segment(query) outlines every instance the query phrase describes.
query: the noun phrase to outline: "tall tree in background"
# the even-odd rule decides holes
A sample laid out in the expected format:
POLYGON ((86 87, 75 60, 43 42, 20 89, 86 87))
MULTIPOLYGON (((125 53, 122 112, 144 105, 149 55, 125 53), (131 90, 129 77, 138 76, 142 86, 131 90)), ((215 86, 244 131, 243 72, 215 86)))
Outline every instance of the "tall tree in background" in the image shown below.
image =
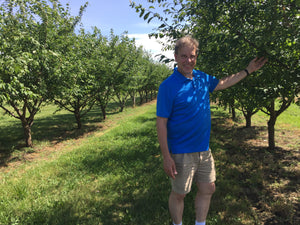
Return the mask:
POLYGON ((222 98, 225 104, 234 104, 236 100, 240 107, 244 109, 248 116, 260 109, 269 116, 268 126, 269 148, 275 149, 275 125, 277 117, 288 108, 300 91, 300 46, 299 42, 300 30, 300 8, 299 1, 291 0, 287 1, 271 0, 258 1, 234 0, 223 1, 213 0, 147 0, 147 9, 142 5, 131 1, 131 6, 136 9, 140 16, 149 22, 156 18, 162 23, 152 35, 161 37, 166 36, 176 40, 183 35, 190 34, 199 40, 200 55, 198 62, 198 67, 208 73, 219 77, 226 76, 226 72, 230 73, 243 69, 254 55, 267 57, 269 61, 268 65, 261 71, 252 75, 250 79, 229 90, 231 98, 222 98), (163 8, 164 15, 157 13, 156 6, 158 5, 163 8), (248 101, 250 93, 253 100, 248 101), (248 94, 243 94, 246 89, 248 94))
POLYGON ((92 67, 94 62, 91 57, 96 48, 96 44, 91 34, 84 31, 82 28, 78 34, 74 34, 66 40, 70 42, 68 51, 64 55, 64 66, 61 71, 61 76, 57 76, 56 83, 56 89, 59 89, 55 93, 54 102, 62 109, 64 109, 74 114, 78 129, 81 129, 82 125, 81 119, 91 110, 95 103, 94 81, 95 79, 94 74, 90 72, 89 68, 92 67))
POLYGON ((99 29, 95 27, 94 32, 94 37, 97 41, 98 44, 96 50, 94 55, 93 53, 93 60, 94 62, 90 72, 95 75, 95 82, 96 88, 95 86, 96 98, 96 103, 100 106, 102 113, 102 117, 105 121, 106 117, 106 110, 108 103, 112 100, 113 96, 113 87, 114 77, 113 75, 117 69, 121 66, 122 63, 117 63, 118 59, 119 60, 117 48, 119 41, 119 37, 113 33, 112 29, 109 38, 103 38, 99 29))
POLYGON ((0 106, 5 112, 21 121, 24 131, 27 147, 33 146, 31 135, 31 128, 33 124, 35 115, 40 109, 42 103, 46 101, 55 87, 53 76, 57 75, 62 64, 60 50, 64 48, 64 40, 72 31, 81 18, 82 13, 86 5, 80 8, 79 16, 75 17, 70 16, 68 8, 64 9, 56 0, 43 1, 23 0, 5 0, 0 7, 0 106))
POLYGON ((115 58, 114 62, 115 64, 114 71, 111 75, 113 78, 112 87, 113 85, 113 93, 116 99, 119 104, 120 112, 123 111, 127 101, 130 96, 129 91, 132 72, 134 72, 134 63, 137 59, 136 50, 137 48, 134 40, 129 39, 126 33, 116 40, 114 52, 119 56, 115 58))

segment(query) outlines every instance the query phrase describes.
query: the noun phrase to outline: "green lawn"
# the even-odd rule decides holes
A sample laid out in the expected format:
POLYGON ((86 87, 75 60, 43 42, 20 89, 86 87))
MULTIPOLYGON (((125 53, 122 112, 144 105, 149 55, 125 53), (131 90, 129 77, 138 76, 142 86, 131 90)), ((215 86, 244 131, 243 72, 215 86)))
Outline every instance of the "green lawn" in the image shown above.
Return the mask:
MULTIPOLYGON (((71 115, 63 113, 52 115, 51 110, 38 116, 34 133, 40 147, 58 141, 62 147, 54 152, 55 146, 50 145, 53 152, 43 152, 35 159, 21 162, 0 170, 0 224, 59 224, 63 225, 86 224, 113 225, 117 224, 140 225, 170 225, 170 220, 167 205, 170 188, 170 183, 163 171, 159 147, 156 136, 155 123, 155 104, 149 104, 133 109, 129 108, 123 113, 110 115, 105 123, 97 119, 97 112, 92 112, 86 120, 86 132, 93 132, 84 138, 77 140, 82 134, 75 133, 71 115), (49 125, 49 117, 53 123, 52 129, 47 129, 45 125, 49 125), (65 124, 57 125, 56 121, 65 121, 65 124), (68 140, 56 140, 65 135, 68 140), (68 130, 70 134, 66 135, 64 129, 68 130)), ((297 178, 299 174, 299 145, 293 144, 291 148, 281 144, 273 153, 257 141, 261 135, 265 135, 266 129, 260 127, 265 125, 260 122, 252 129, 244 129, 242 124, 231 122, 228 114, 219 108, 212 106, 212 133, 211 146, 217 166, 217 191, 213 197, 207 224, 232 225, 259 224, 298 224, 299 213, 297 209, 299 202, 299 182, 297 178)), ((195 194, 195 187, 185 200, 184 224, 193 224, 195 219, 193 201, 195 194)), ((289 127, 290 131, 285 130, 286 140, 300 130, 298 126, 290 125, 289 121, 299 121, 300 116, 291 109, 292 119, 279 121, 280 127, 289 127)), ((12 132, 1 130, 1 137, 6 134, 13 138, 12 132)), ((254 122, 262 120, 262 115, 258 115, 254 122)), ((8 123, 15 123, 12 119, 8 123)), ((11 129, 11 125, 6 126, 11 129)))

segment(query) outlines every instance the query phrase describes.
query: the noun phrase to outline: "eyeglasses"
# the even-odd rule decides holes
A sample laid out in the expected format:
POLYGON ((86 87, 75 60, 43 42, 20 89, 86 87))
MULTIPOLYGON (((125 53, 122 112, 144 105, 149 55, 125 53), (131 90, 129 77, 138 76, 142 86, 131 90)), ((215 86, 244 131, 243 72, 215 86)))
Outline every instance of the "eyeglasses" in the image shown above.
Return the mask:
POLYGON ((197 56, 195 55, 188 56, 186 55, 181 55, 179 56, 181 60, 186 60, 190 59, 192 61, 196 60, 197 56))

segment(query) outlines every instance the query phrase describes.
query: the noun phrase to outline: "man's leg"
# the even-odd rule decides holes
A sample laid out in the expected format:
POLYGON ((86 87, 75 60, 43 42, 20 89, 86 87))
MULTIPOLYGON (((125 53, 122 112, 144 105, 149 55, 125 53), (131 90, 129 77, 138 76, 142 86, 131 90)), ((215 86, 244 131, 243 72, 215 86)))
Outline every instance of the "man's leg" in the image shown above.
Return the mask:
POLYGON ((179 194, 173 191, 172 191, 169 197, 169 208, 170 214, 172 219, 175 224, 180 224, 182 221, 183 212, 184 208, 184 202, 185 194, 179 194))
POLYGON ((199 222, 204 222, 206 219, 207 214, 209 209, 211 197, 215 191, 215 183, 203 183, 197 182, 198 191, 195 200, 196 220, 199 222))

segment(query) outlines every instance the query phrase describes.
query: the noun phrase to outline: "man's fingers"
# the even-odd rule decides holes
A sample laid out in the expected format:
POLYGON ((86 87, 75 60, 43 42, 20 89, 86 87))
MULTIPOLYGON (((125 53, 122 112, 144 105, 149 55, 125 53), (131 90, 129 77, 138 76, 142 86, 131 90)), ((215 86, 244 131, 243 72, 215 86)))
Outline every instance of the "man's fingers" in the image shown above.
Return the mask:
POLYGON ((175 179, 175 177, 177 174, 176 167, 174 163, 172 166, 172 178, 175 179))
POLYGON ((171 169, 167 171, 167 175, 173 179, 175 179, 175 177, 177 174, 176 168, 175 165, 173 165, 169 168, 171 169))
POLYGON ((251 61, 249 65, 249 70, 247 71, 251 70, 249 71, 254 72, 261 68, 268 60, 268 59, 264 57, 260 57, 260 58, 257 57, 255 58, 251 61))
POLYGON ((172 160, 174 159, 169 159, 165 161, 164 162, 164 169, 166 174, 173 179, 175 179, 175 177, 177 174, 176 166, 174 161, 172 160))
POLYGON ((177 175, 177 171, 175 166, 174 165, 173 171, 174 175, 177 175))
MULTIPOLYGON (((263 65, 269 60, 267 58, 263 57, 259 58, 258 60, 255 61, 258 63, 263 65)), ((257 57, 255 58, 257 59, 257 57)))
POLYGON ((261 57, 258 61, 257 63, 259 68, 260 68, 269 60, 267 58, 263 57, 261 57))

